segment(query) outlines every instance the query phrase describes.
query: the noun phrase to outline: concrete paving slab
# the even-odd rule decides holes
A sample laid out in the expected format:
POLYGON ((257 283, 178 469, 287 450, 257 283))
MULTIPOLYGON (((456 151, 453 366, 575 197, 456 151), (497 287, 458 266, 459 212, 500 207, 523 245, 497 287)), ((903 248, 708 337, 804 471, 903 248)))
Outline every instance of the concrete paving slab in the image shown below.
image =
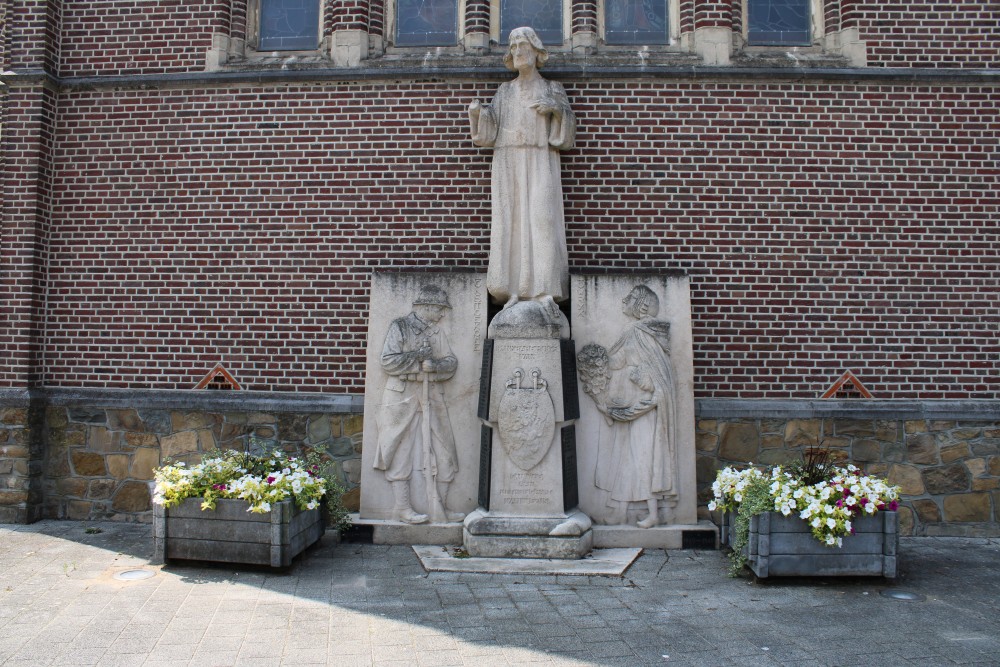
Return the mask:
POLYGON ((457 547, 430 545, 414 545, 412 549, 427 572, 441 572, 512 575, 516 574, 537 575, 613 576, 620 577, 642 553, 642 549, 632 548, 594 549, 589 556, 577 560, 561 559, 505 558, 488 558, 456 556, 457 547))
POLYGON ((509 573, 426 572, 409 546, 338 544, 328 537, 283 572, 194 563, 151 568, 154 578, 137 582, 114 581, 109 574, 127 567, 147 568, 152 542, 148 525, 44 521, 30 526, 0 526, 0 665, 183 665, 405 665, 571 665, 582 667, 613 665, 995 665, 1000 648, 1000 538, 902 538, 899 579, 778 579, 761 582, 726 577, 727 559, 718 551, 647 549, 621 577, 509 573), (920 601, 896 601, 878 594, 888 587, 917 592, 920 601), (85 533, 93 525, 101 534, 85 533))

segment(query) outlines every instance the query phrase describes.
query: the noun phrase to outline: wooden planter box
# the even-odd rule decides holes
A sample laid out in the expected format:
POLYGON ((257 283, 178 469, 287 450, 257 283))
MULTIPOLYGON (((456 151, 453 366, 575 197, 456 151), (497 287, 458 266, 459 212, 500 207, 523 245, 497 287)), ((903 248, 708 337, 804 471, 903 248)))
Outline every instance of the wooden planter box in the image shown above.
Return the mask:
POLYGON ((173 559, 199 560, 281 567, 289 567, 293 558, 320 539, 324 533, 326 524, 324 506, 311 510, 301 510, 290 500, 275 503, 269 513, 258 514, 247 512, 248 504, 242 500, 219 499, 215 511, 201 511, 202 498, 188 498, 178 505, 168 509, 154 503, 154 547, 153 562, 160 563, 173 559))
MULTIPOLYGON (((768 512, 751 518, 749 539, 746 548, 748 565, 759 579, 774 576, 881 576, 894 579, 897 574, 898 516, 896 512, 884 511, 872 516, 862 517, 852 522, 855 534, 844 538, 842 547, 829 547, 814 539, 806 522, 796 516, 785 516, 776 512, 768 512)), ((735 513, 724 513, 721 534, 722 545, 732 548, 735 513)))

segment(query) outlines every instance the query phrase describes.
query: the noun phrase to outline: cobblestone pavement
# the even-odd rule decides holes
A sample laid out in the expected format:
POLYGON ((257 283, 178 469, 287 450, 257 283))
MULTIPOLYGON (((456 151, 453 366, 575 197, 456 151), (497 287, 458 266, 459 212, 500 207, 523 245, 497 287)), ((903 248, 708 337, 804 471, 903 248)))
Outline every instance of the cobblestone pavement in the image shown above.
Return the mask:
POLYGON ((446 574, 425 574, 410 548, 336 543, 329 534, 284 573, 197 564, 171 564, 163 569, 148 566, 151 541, 149 526, 48 521, 28 526, 0 526, 0 665, 199 665, 401 665, 757 665, 1000 665, 1000 539, 903 538, 901 576, 895 583, 879 579, 782 580, 759 583, 726 577, 726 556, 714 551, 647 551, 622 578, 446 574), (135 568, 151 569, 156 576, 141 581, 119 581, 113 574, 135 568), (879 594, 890 587, 924 595, 921 601, 898 601, 879 594))

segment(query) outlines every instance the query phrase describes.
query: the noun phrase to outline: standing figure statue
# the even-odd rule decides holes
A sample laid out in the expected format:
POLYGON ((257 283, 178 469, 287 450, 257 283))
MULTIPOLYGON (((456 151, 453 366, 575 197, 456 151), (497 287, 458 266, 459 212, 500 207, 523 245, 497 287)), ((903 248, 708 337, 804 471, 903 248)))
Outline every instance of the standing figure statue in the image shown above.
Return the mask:
POLYGON ((433 521, 460 521, 465 515, 446 511, 448 491, 458 469, 457 450, 442 385, 454 376, 458 363, 444 332, 437 325, 450 307, 447 292, 435 286, 423 286, 413 302, 413 312, 393 321, 386 336, 381 357, 382 368, 389 375, 378 417, 378 439, 373 468, 384 471, 386 480, 391 484, 394 499, 393 518, 411 524, 427 523, 429 517, 414 510, 410 501, 411 477, 419 459, 428 496, 427 507, 433 521))
POLYGON ((676 503, 677 418, 674 378, 669 356, 669 322, 655 319, 659 309, 658 297, 648 286, 638 285, 623 299, 623 313, 636 320, 628 325, 609 351, 596 344, 584 346, 577 358, 583 389, 594 400, 610 428, 601 434, 594 485, 608 493, 607 505, 612 511, 609 523, 624 524, 629 503, 644 502, 649 514, 636 524, 643 529, 659 524, 659 502, 676 503))
POLYGON ((488 292, 506 308, 524 299, 541 301, 552 314, 559 312, 555 302, 568 298, 568 264, 560 171, 559 150, 571 149, 575 136, 575 120, 562 84, 542 78, 537 71, 547 60, 548 53, 533 29, 521 26, 510 33, 508 53, 504 57, 505 66, 519 73, 515 80, 501 84, 491 104, 485 105, 475 100, 469 106, 472 140, 477 146, 494 147, 491 182, 492 198, 491 240, 487 279, 488 292))

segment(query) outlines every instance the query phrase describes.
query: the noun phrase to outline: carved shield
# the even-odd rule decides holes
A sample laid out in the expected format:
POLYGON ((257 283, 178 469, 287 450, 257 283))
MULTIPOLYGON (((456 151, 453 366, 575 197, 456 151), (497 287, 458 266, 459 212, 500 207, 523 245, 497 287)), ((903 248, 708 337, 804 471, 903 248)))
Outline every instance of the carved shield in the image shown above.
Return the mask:
POLYGON ((542 461, 551 445, 555 429, 555 415, 552 400, 547 390, 547 384, 535 370, 532 374, 535 380, 531 387, 521 387, 520 382, 522 374, 519 368, 513 379, 508 382, 498 410, 498 433, 501 444, 509 457, 521 470, 529 471, 542 461))

